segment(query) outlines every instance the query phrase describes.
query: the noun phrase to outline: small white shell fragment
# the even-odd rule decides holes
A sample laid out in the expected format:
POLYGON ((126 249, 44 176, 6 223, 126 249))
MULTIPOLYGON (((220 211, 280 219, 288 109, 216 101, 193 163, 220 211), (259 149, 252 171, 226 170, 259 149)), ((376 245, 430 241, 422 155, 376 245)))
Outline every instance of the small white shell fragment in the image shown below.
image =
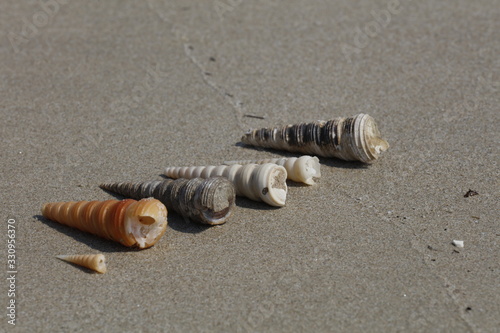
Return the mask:
POLYGON ((102 274, 106 273, 107 269, 105 260, 105 256, 102 254, 92 254, 90 255, 60 255, 56 256, 58 259, 88 268, 102 274))
POLYGON ((185 178, 189 179, 198 177, 205 178, 220 176, 227 178, 234 184, 236 191, 236 195, 244 196, 255 201, 262 201, 272 206, 281 207, 285 205, 287 191, 287 187, 286 183, 287 173, 286 169, 282 166, 270 163, 260 165, 256 164, 239 165, 241 164, 213 166, 175 167, 169 167, 165 169, 165 176, 172 178, 185 178))
POLYGON ((319 159, 316 157, 305 155, 300 157, 263 159, 259 160, 248 160, 226 161, 223 163, 227 165, 238 164, 244 165, 253 163, 257 164, 272 163, 283 166, 286 169, 288 178, 293 181, 303 183, 309 185, 314 185, 315 183, 314 179, 321 178, 319 159))
POLYGON ((462 248, 464 247, 464 241, 460 240, 454 240, 453 239, 452 244, 457 247, 462 248))

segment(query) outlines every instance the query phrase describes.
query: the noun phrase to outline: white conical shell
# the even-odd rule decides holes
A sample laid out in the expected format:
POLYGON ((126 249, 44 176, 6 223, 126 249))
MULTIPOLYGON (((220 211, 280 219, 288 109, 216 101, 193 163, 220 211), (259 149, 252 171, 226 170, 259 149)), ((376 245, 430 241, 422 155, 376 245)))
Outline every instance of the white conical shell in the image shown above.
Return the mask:
POLYGON ((176 167, 167 167, 164 174, 171 178, 208 178, 216 176, 222 176, 227 178, 235 184, 236 194, 257 201, 263 201, 269 205, 281 207, 285 205, 287 190, 286 180, 287 176, 287 172, 284 167, 270 163, 260 165, 256 164, 239 165, 239 164, 230 165, 210 166, 176 167))
POLYGON ((55 256, 62 260, 88 268, 102 274, 106 273, 107 269, 105 260, 105 256, 102 254, 92 254, 88 255, 61 255, 55 256))
POLYGON ((279 158, 255 160, 224 161, 224 164, 229 165, 236 164, 240 164, 244 165, 253 163, 256 164, 273 163, 285 167, 288 179, 296 182, 300 182, 309 185, 315 184, 314 178, 321 178, 319 159, 316 157, 305 155, 298 158, 297 157, 287 158, 279 158))

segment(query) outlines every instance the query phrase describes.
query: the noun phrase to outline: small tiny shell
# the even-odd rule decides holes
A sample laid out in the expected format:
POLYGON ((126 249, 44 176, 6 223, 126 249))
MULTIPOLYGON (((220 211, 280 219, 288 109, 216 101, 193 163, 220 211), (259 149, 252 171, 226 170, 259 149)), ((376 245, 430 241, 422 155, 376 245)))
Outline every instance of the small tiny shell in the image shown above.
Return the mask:
POLYGON ((381 136, 374 119, 370 116, 365 114, 359 114, 352 117, 334 119, 327 121, 320 121, 275 127, 250 130, 240 139, 244 143, 250 145, 315 155, 326 157, 334 157, 349 161, 357 160, 366 163, 372 163, 379 157, 380 153, 388 149, 389 145, 381 136))
POLYGON ((139 199, 149 197, 153 197, 164 203, 168 210, 173 210, 179 213, 183 216, 202 223, 212 225, 218 225, 226 222, 233 210, 235 205, 235 192, 234 185, 227 179, 223 177, 213 177, 208 179, 196 178, 188 180, 183 178, 175 180, 169 179, 161 181, 154 181, 135 183, 128 182, 120 183, 100 184, 101 188, 135 199, 139 199))
POLYGON ((253 163, 257 164, 272 163, 285 167, 288 179, 292 180, 292 181, 304 183, 308 185, 314 185, 315 183, 314 178, 321 178, 319 159, 316 157, 305 155, 298 158, 297 157, 287 158, 280 158, 256 160, 250 160, 228 161, 224 162, 225 165, 239 164, 243 165, 253 163))
POLYGON ((138 201, 130 199, 122 200, 63 202, 48 203, 43 206, 42 210, 42 214, 45 218, 109 239, 119 242, 124 245, 130 247, 137 247, 141 249, 153 246, 161 237, 165 232, 167 225, 167 209, 161 202, 153 198, 149 198, 138 201))
POLYGON ((88 268, 102 274, 106 273, 107 269, 105 260, 105 256, 102 254, 92 254, 88 255, 59 255, 55 257, 65 261, 81 266, 88 268))
POLYGON ((244 196, 252 200, 259 201, 263 201, 272 206, 280 207, 285 205, 287 191, 287 187, 286 183, 287 173, 285 168, 275 164, 267 163, 262 165, 250 164, 244 166, 237 164, 232 165, 208 166, 178 167, 172 167, 166 168, 165 173, 168 177, 175 178, 208 178, 216 176, 226 177, 234 184, 236 191, 236 195, 244 196))

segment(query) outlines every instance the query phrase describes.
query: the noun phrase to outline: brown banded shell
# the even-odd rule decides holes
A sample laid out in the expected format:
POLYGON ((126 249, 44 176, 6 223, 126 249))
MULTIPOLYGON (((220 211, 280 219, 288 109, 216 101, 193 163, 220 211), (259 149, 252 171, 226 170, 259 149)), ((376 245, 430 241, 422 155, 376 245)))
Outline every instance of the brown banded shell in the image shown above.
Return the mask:
POLYGON ((84 267, 88 268, 102 274, 106 273, 107 269, 105 260, 105 256, 102 254, 92 254, 88 255, 61 255, 55 256, 64 261, 68 262, 84 267))
POLYGON ((171 178, 208 178, 216 176, 221 176, 227 178, 235 185, 236 195, 244 196, 252 200, 259 201, 263 201, 270 205, 280 207, 285 205, 287 191, 287 187, 286 183, 287 173, 285 168, 275 164, 268 163, 260 165, 254 164, 242 165, 236 164, 232 165, 208 166, 178 167, 167 167, 164 174, 171 178))
POLYGON ((244 143, 250 145, 315 155, 326 157, 334 157, 349 161, 360 161, 366 163, 373 163, 382 152, 388 149, 389 145, 381 136, 374 119, 366 114, 359 114, 352 117, 338 118, 327 121, 319 121, 269 128, 256 129, 248 131, 240 140, 244 143))
POLYGON ((214 177, 207 179, 198 178, 190 179, 168 179, 161 181, 154 181, 134 183, 129 182, 101 184, 101 188, 129 197, 136 199, 140 199, 146 197, 153 197, 164 203, 168 210, 173 210, 185 217, 205 224, 216 225, 224 223, 232 213, 235 205, 235 191, 234 186, 228 179, 221 177, 214 177))
POLYGON ((315 184, 314 179, 321 178, 319 159, 316 157, 305 155, 298 158, 297 157, 287 158, 279 158, 255 160, 250 160, 228 161, 224 162, 225 165, 240 164, 244 165, 253 163, 257 164, 272 163, 283 166, 286 170, 288 179, 309 185, 315 184))
POLYGON ((159 240, 166 230, 167 224, 167 209, 161 202, 153 198, 148 198, 138 201, 130 199, 122 200, 63 202, 48 203, 43 206, 42 210, 42 214, 45 218, 112 240, 116 241, 128 247, 137 247, 141 249, 151 247, 159 240))

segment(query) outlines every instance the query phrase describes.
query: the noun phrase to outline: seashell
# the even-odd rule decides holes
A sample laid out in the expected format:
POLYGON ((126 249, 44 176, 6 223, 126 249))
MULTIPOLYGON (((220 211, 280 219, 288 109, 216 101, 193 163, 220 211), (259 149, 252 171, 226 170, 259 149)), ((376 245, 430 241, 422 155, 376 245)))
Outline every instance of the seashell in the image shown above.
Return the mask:
POLYGON ((286 183, 287 173, 285 168, 275 164, 267 163, 262 165, 250 164, 244 166, 237 164, 232 165, 210 166, 178 167, 172 167, 166 168, 165 173, 169 178, 194 178, 199 177, 204 178, 208 178, 216 176, 222 176, 227 178, 235 185, 236 195, 244 196, 252 200, 259 201, 263 201, 272 206, 276 206, 280 207, 285 205, 287 191, 287 187, 286 183))
POLYGON ((43 206, 42 210, 42 214, 45 218, 109 239, 116 241, 128 247, 137 247, 141 249, 151 247, 159 240, 166 230, 167 222, 167 209, 161 202, 153 198, 148 198, 138 201, 130 199, 122 200, 63 202, 48 203, 43 206))
POLYGON ((297 157, 287 158, 279 158, 256 160, 225 161, 224 164, 228 165, 237 164, 245 164, 256 163, 254 164, 272 163, 283 166, 286 170, 288 179, 296 182, 300 182, 309 185, 315 184, 314 178, 321 178, 319 159, 316 157, 305 155, 298 158, 297 157))
POLYGON ((156 181, 133 183, 128 182, 103 184, 99 187, 129 197, 136 199, 148 197, 153 197, 161 201, 166 206, 168 210, 173 210, 185 217, 205 224, 214 225, 222 224, 231 215, 235 205, 235 192, 234 185, 227 179, 223 177, 214 177, 207 179, 198 178, 190 179, 181 178, 176 180, 168 179, 161 181, 156 181))
POLYGON ((326 157, 334 157, 349 161, 357 160, 366 163, 373 163, 382 152, 388 149, 389 145, 381 136, 374 119, 366 114, 359 114, 352 117, 338 118, 327 121, 319 121, 269 128, 256 129, 248 131, 240 140, 244 143, 250 145, 315 155, 326 157))
POLYGON ((88 268, 102 274, 106 273, 107 269, 105 260, 105 256, 102 254, 92 254, 88 255, 60 255, 56 257, 62 260, 81 266, 88 268))

